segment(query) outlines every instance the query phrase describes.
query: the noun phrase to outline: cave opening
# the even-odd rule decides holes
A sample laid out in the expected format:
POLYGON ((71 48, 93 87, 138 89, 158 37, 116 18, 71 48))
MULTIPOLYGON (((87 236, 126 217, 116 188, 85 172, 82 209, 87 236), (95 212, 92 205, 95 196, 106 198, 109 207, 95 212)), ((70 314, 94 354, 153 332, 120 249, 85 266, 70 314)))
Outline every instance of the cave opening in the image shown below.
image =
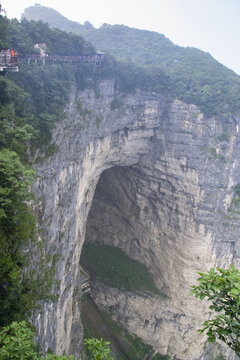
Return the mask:
MULTIPOLYGON (((121 294, 129 294, 133 296, 156 298, 166 303, 168 296, 168 285, 164 280, 159 264, 161 260, 158 255, 163 252, 160 247, 156 252, 156 243, 161 247, 160 242, 161 205, 158 201, 160 194, 160 183, 137 166, 122 167, 118 166, 104 171, 101 175, 95 190, 91 208, 88 215, 86 230, 86 236, 81 258, 81 265, 90 275, 91 285, 85 294, 91 292, 91 297, 85 295, 82 302, 82 316, 86 335, 106 338, 111 341, 113 352, 124 359, 143 359, 152 349, 150 341, 127 325, 134 319, 134 314, 130 316, 118 311, 121 294), (113 302, 109 290, 115 292, 114 297, 119 299, 113 302), (128 349, 133 347, 135 349, 133 355, 128 349), (136 343, 140 344, 141 352, 138 346, 135 348, 136 343), (102 302, 102 296, 106 298, 102 302)), ((141 325, 147 330, 151 321, 146 313, 141 325)))
MULTIPOLYGON (((202 249, 202 234, 198 235, 194 217, 194 207, 196 188, 189 186, 186 174, 180 173, 176 176, 176 162, 174 167, 167 169, 158 164, 146 160, 139 165, 116 166, 102 172, 95 190, 87 220, 85 241, 80 262, 89 272, 91 280, 91 304, 82 300, 82 317, 85 324, 92 321, 92 336, 104 337, 102 333, 98 334, 98 328, 104 328, 106 321, 112 330, 107 338, 112 339, 114 331, 132 339, 130 344, 124 345, 124 351, 136 340, 148 345, 164 356, 170 353, 177 353, 180 345, 182 352, 188 346, 184 339, 188 333, 194 336, 192 324, 200 318, 189 295, 199 263, 199 256, 204 261, 206 257, 202 249), (97 325, 96 317, 90 319, 96 312, 96 307, 100 309, 102 322, 97 325)), ((130 359, 139 359, 135 353, 130 359)), ((118 345, 124 340, 117 338, 118 345)), ((139 360, 145 356, 141 353, 139 360)), ((123 358, 128 359, 126 353, 123 358)))
MULTIPOLYGON (((160 274, 155 265, 159 264, 159 259, 154 249, 154 242, 159 235, 156 231, 160 229, 161 215, 158 208, 159 184, 153 181, 137 167, 122 167, 118 166, 104 171, 101 175, 97 185, 88 217, 86 229, 86 234, 82 258, 82 262, 91 267, 96 276, 104 282, 115 287, 126 290, 132 290, 131 284, 127 284, 133 277, 132 282, 141 280, 134 277, 134 273, 140 273, 142 280, 146 282, 146 291, 148 292, 147 285, 150 285, 151 279, 150 272, 160 286, 159 278, 160 274), (117 279, 111 279, 107 277, 107 272, 111 272, 117 279), (86 264, 86 256, 91 263, 86 264), (114 267, 116 267, 116 274, 114 274, 114 267), (107 262, 109 267, 105 266, 107 262), (124 285, 124 277, 126 281, 124 285)), ((158 291, 152 282, 152 292, 158 291)))

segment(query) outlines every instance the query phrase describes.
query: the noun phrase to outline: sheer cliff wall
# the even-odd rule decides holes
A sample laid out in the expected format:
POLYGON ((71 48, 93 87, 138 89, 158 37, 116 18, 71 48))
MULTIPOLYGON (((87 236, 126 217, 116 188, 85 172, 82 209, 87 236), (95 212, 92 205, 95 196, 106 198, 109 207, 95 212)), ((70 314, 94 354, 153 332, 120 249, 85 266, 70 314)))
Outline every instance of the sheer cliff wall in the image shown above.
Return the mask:
POLYGON ((65 109, 64 121, 58 122, 53 132, 53 140, 59 147, 59 151, 37 167, 38 177, 34 185, 37 202, 35 210, 38 217, 41 230, 40 235, 44 242, 46 251, 57 258, 56 279, 60 280, 53 291, 59 295, 57 303, 44 304, 42 313, 37 316, 36 321, 39 339, 46 348, 50 348, 58 353, 73 353, 79 356, 82 340, 82 329, 80 315, 80 285, 79 260, 87 229, 87 241, 120 247, 126 254, 147 266, 157 287, 166 297, 126 293, 94 283, 93 296, 96 302, 114 310, 114 317, 146 342, 154 346, 160 353, 175 356, 181 359, 208 359, 202 354, 206 338, 196 332, 207 315, 207 306, 189 296, 191 286, 196 280, 198 271, 204 271, 215 265, 227 266, 231 263, 239 265, 240 250, 239 233, 239 214, 233 202, 235 196, 234 187, 240 182, 239 149, 239 118, 229 116, 228 120, 206 117, 193 105, 187 105, 177 100, 171 101, 159 94, 137 91, 133 94, 122 94, 115 91, 113 80, 100 82, 97 90, 86 89, 77 94, 73 91, 69 105, 65 109))

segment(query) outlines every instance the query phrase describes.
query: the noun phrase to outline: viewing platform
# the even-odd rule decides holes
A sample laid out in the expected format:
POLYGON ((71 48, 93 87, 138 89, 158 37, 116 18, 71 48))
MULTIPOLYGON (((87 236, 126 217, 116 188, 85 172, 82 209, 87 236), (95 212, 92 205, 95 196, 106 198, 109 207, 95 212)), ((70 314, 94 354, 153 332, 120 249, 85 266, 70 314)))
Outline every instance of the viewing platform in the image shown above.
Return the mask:
MULTIPOLYGON (((59 62, 66 62, 75 63, 79 62, 84 63, 89 63, 97 65, 101 65, 104 60, 104 53, 98 52, 94 55, 89 56, 83 55, 73 56, 63 55, 59 55, 37 54, 31 54, 23 56, 20 56, 20 58, 27 58, 28 64, 32 62, 38 63, 40 62, 43 66, 47 63, 53 64, 59 62)), ((0 72, 19 72, 18 65, 18 57, 15 53, 13 56, 10 51, 6 51, 2 50, 0 53, 0 72)))
POLYGON ((36 62, 34 63, 42 62, 43 66, 47 62, 53 62, 51 63, 58 62, 69 62, 73 63, 75 62, 90 63, 94 64, 99 65, 104 61, 104 55, 102 54, 98 54, 98 53, 92 56, 86 56, 80 55, 76 56, 50 55, 44 55, 44 56, 36 54, 30 54, 26 56, 28 60, 28 64, 32 61, 36 62))
POLYGON ((1 51, 0 54, 0 72, 18 72, 18 56, 16 55, 12 56, 10 52, 6 51, 1 51))

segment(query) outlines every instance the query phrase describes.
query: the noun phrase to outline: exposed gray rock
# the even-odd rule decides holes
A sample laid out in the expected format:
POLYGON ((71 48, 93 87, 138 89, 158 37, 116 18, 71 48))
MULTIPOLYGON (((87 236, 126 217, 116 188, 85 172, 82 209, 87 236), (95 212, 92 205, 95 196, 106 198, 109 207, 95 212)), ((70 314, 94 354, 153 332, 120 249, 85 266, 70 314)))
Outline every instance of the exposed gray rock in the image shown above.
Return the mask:
POLYGON ((57 304, 45 304, 42 313, 36 320, 39 338, 46 349, 50 347, 59 354, 66 352, 79 355, 82 338, 82 328, 80 322, 79 260, 87 226, 87 241, 97 241, 119 247, 131 257, 145 264, 151 273, 157 288, 168 296, 167 300, 157 296, 151 297, 122 292, 95 284, 93 291, 94 299, 100 304, 115 309, 115 318, 163 354, 169 354, 185 360, 202 359, 206 338, 196 332, 207 315, 207 304, 202 304, 189 295, 191 285, 196 281, 198 271, 204 271, 215 265, 227 266, 231 263, 239 265, 240 248, 238 215, 227 212, 234 196, 233 186, 239 183, 240 176, 239 155, 239 118, 230 118, 225 123, 220 119, 204 117, 195 106, 185 104, 177 100, 173 102, 157 94, 138 91, 134 94, 121 94, 114 91, 114 81, 109 80, 100 83, 97 93, 89 88, 77 94, 77 102, 74 91, 65 112, 65 119, 57 124, 52 137, 59 146, 59 152, 37 167, 39 176, 34 186, 34 192, 39 200, 36 206, 36 212, 43 229, 42 235, 47 253, 59 255, 56 278, 61 280, 57 304), (224 132, 229 134, 229 140, 216 138, 224 132), (112 110, 111 104, 117 98, 119 107, 112 110), (101 175, 99 186, 94 197, 96 186, 101 175), (88 220, 93 198, 94 203, 88 220))

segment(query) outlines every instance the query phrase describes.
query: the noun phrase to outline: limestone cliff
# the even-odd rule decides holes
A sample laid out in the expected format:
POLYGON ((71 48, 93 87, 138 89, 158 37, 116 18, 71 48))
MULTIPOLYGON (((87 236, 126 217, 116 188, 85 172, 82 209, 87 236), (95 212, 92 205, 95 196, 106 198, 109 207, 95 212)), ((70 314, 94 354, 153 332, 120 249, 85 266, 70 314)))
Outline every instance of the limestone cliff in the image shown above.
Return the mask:
MULTIPOLYGON (((240 250, 238 218, 238 212, 228 212, 235 194, 233 187, 239 183, 240 176, 239 156, 239 118, 233 118, 229 113, 229 119, 224 122, 216 118, 207 118, 193 105, 187 105, 177 100, 171 101, 159 94, 137 91, 133 94, 122 94, 114 90, 114 80, 107 80, 100 83, 97 90, 87 89, 77 94, 73 90, 69 104, 65 110, 65 118, 55 126, 53 138, 60 150, 53 156, 37 166, 38 178, 33 188, 37 198, 36 212, 43 229, 41 233, 47 251, 58 256, 56 279, 60 279, 60 286, 54 290, 59 293, 58 303, 44 304, 43 312, 36 319, 39 337, 46 348, 55 349, 59 355, 64 352, 79 355, 82 339, 82 330, 80 320, 80 286, 79 259, 84 241, 97 242, 118 247, 131 257, 146 265, 153 277, 155 284, 167 297, 126 293, 94 283, 93 294, 96 303, 113 308, 115 318, 160 352, 183 360, 212 359, 204 348, 206 338, 196 332, 207 315, 207 306, 189 296, 190 286, 196 281, 197 271, 204 271, 215 265, 227 266, 231 263, 239 265, 240 250)), ((235 359, 229 353, 228 359, 235 359)))

